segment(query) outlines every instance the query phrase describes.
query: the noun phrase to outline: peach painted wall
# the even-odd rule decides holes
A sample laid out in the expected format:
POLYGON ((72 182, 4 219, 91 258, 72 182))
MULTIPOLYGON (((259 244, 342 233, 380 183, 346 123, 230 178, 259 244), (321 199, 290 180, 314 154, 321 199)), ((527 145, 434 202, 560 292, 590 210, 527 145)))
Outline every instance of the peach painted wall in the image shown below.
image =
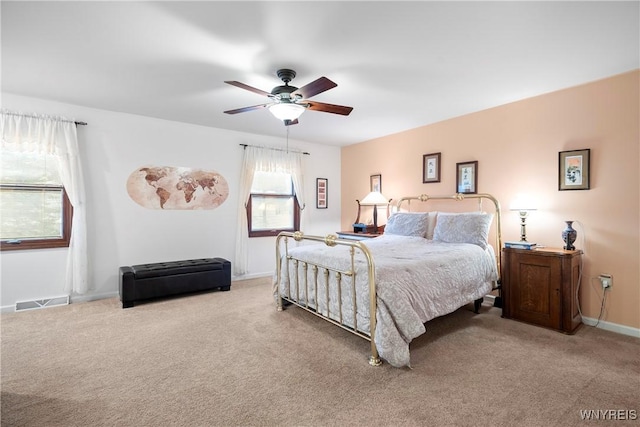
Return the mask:
MULTIPOLYGON (((602 292, 597 276, 602 273, 613 274, 613 288, 608 294, 602 320, 636 329, 640 328, 640 209, 639 91, 640 69, 624 74, 490 109, 342 148, 341 229, 348 229, 355 219, 356 207, 355 199, 362 199, 369 190, 369 175, 381 173, 382 177, 382 192, 388 199, 420 194, 447 195, 455 193, 456 163, 478 160, 478 192, 496 195, 502 206, 502 231, 504 240, 519 240, 519 218, 517 213, 508 210, 509 204, 518 193, 525 193, 538 200, 538 210, 530 214, 527 224, 527 240, 551 247, 562 247, 561 233, 567 220, 574 220, 578 235, 576 246, 584 251, 584 266, 580 292, 580 302, 583 315, 594 319, 599 317, 602 292), (591 190, 558 191, 558 152, 591 148, 591 190), (422 155, 441 151, 441 183, 422 184, 422 155)), ((362 221, 371 216, 363 211, 362 221)))

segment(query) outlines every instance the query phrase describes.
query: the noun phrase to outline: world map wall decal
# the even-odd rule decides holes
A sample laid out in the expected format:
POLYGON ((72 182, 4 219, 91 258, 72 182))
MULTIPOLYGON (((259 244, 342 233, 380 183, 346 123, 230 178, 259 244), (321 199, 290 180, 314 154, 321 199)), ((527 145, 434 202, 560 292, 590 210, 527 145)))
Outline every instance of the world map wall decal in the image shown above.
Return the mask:
POLYGON ((132 200, 143 207, 151 209, 190 210, 203 209, 214 209, 221 205, 227 198, 229 193, 228 183, 224 177, 215 171, 210 171, 183 167, 161 166, 143 166, 132 172, 127 181, 127 191, 132 200))

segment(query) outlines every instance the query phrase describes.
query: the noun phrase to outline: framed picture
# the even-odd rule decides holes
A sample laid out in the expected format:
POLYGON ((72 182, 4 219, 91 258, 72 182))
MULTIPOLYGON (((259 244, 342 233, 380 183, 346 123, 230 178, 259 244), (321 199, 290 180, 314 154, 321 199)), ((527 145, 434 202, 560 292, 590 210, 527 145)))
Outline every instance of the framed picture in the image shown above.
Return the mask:
POLYGON ((316 209, 326 209, 328 206, 328 179, 324 178, 316 178, 316 209))
POLYGON ((575 150, 559 152, 559 191, 568 190, 586 190, 590 189, 590 149, 575 150))
POLYGON ((435 183, 440 182, 440 165, 441 153, 423 154, 423 183, 435 183))
POLYGON ((477 194, 478 172, 478 161, 465 162, 457 163, 456 187, 456 193, 469 194, 477 194))
POLYGON ((370 178, 370 191, 375 192, 373 191, 381 192, 381 176, 382 175, 379 174, 375 175, 371 175, 370 178))

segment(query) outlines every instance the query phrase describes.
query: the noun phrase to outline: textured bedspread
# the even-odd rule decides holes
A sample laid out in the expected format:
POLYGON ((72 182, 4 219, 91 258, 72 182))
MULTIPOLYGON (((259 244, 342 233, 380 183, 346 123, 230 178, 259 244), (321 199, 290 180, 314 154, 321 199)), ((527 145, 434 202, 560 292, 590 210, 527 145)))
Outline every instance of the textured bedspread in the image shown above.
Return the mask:
MULTIPOLYGON (((442 243, 418 237, 385 235, 363 242, 372 253, 375 265, 377 293, 377 321, 375 341, 380 356, 392 365, 397 367, 410 365, 409 342, 426 331, 424 323, 436 317, 447 314, 489 293, 492 288, 491 282, 497 278, 495 257, 492 249, 485 250, 473 244, 442 243)), ((336 286, 329 286, 329 307, 322 274, 319 279, 321 284, 316 291, 309 283, 313 283, 315 273, 312 268, 307 269, 290 267, 287 272, 283 263, 283 279, 280 284, 280 293, 315 308, 337 321, 342 308, 342 321, 349 326, 369 334, 369 292, 365 257, 356 249, 356 280, 357 326, 353 320, 353 294, 350 289, 351 279, 343 276, 339 304, 336 286), (287 276, 291 279, 291 289, 288 288, 287 276), (295 275, 299 278, 296 286, 295 275), (303 281, 306 274, 308 282, 303 281)), ((345 246, 328 247, 322 243, 289 248, 289 254, 297 259, 350 271, 349 248, 345 246)), ((329 283, 335 284, 336 278, 333 274, 329 276, 329 283)))

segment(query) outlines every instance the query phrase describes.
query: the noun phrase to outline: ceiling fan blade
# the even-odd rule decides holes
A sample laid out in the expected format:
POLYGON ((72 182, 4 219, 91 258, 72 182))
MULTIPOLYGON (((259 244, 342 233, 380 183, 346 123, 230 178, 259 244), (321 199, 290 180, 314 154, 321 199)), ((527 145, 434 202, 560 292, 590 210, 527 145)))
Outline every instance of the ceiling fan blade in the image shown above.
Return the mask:
POLYGON ((304 101, 304 103, 308 104, 308 109, 311 110, 319 111, 337 114, 344 115, 349 115, 353 109, 353 107, 344 106, 310 101, 304 101))
POLYGON ((264 108, 269 106, 272 103, 268 103, 266 104, 262 104, 251 106, 240 108, 237 109, 224 111, 224 113, 229 114, 235 114, 250 111, 264 108))
POLYGON ((244 89, 258 94, 263 96, 267 96, 267 97, 271 96, 271 93, 253 87, 237 81, 225 81, 225 83, 244 89))
POLYGON ((325 77, 321 77, 316 80, 298 89, 291 94, 292 98, 293 96, 300 95, 304 98, 309 98, 325 91, 333 88, 337 86, 337 84, 325 77))

